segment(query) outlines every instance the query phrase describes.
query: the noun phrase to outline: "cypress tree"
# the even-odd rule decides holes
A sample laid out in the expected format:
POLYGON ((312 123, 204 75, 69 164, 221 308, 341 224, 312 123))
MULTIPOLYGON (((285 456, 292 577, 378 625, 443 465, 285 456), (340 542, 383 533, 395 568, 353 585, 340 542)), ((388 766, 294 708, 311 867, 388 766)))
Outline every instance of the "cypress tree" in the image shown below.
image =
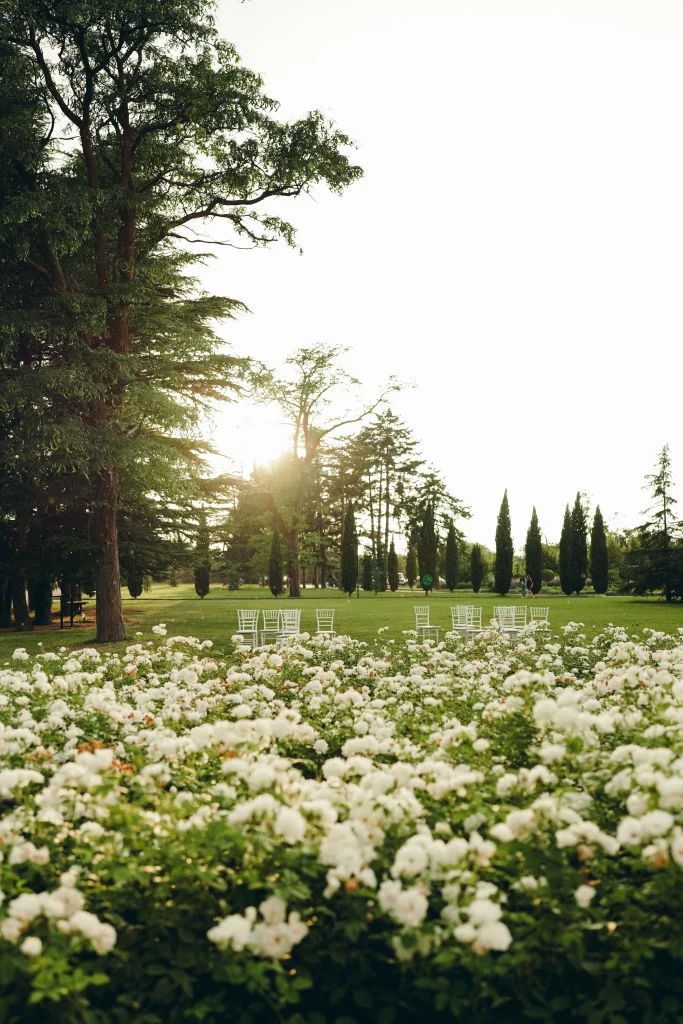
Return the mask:
POLYGON ((387 568, 389 587, 392 592, 396 592, 399 585, 398 557, 395 550, 394 541, 392 537, 388 555, 387 568))
POLYGON ((357 588, 358 564, 357 550, 358 544, 354 514, 352 505, 349 501, 346 508, 344 520, 341 547, 341 589, 350 596, 357 588))
POLYGON ((386 591, 387 579, 387 564, 384 549, 382 544, 378 539, 377 544, 377 552, 373 577, 373 590, 377 593, 386 591))
POLYGON ((471 582, 474 593, 478 593, 485 574, 485 568, 483 556, 480 544, 473 544, 471 553, 470 572, 471 582))
POLYGON ((409 542, 406 561, 406 578, 411 591, 416 583, 418 569, 417 564, 417 553, 415 545, 412 540, 409 542))
POLYGON ((433 504, 428 503, 424 510, 424 514, 418 542, 418 559, 420 579, 420 584, 425 589, 426 595, 432 589, 438 585, 437 567, 438 541, 435 529, 433 504), (432 582, 425 586, 422 580, 426 577, 431 577, 432 582))
POLYGON ((574 588, 571 573, 571 517, 568 503, 565 510, 563 525, 559 545, 559 572, 561 588, 566 595, 572 594, 574 588))
POLYGON ((534 595, 540 593, 542 586, 543 557, 542 538, 536 510, 534 506, 526 539, 525 552, 525 565, 527 574, 531 577, 533 584, 534 595))
MULTIPOLYGON (((273 527, 268 573, 269 587, 274 597, 278 597, 282 594, 284 587, 283 560, 282 555, 282 541, 280 532, 277 526, 273 527)), ((230 589, 237 589, 230 586, 232 581, 229 574, 229 583, 230 589)))
POLYGON ((590 563, 591 580, 595 593, 600 594, 606 593, 608 586, 608 557, 606 532, 603 517, 599 506, 597 506, 594 518, 591 536, 590 563))
POLYGON ((204 513, 200 513, 195 554, 194 583, 196 592, 202 600, 208 593, 210 588, 210 549, 209 532, 204 513))
POLYGON ((137 599, 141 594, 143 589, 144 575, 143 568, 138 562, 129 567, 126 574, 128 591, 133 599, 137 599))
POLYGON ((584 588, 588 574, 587 525, 585 513, 581 500, 580 493, 577 493, 574 506, 571 514, 570 545, 570 577, 572 584, 572 590, 579 594, 584 588))
POLYGON ((511 532, 511 523, 508 497, 506 489, 499 511, 496 532, 496 547, 494 571, 496 592, 504 596, 509 592, 512 579, 514 553, 511 532))
POLYGON ((445 564, 445 571, 446 585, 451 592, 455 590, 458 580, 458 549, 454 525, 451 519, 446 541, 445 564))
POLYGON ((374 586, 374 566, 373 557, 370 552, 365 552, 363 556, 362 567, 362 587, 364 591, 372 591, 374 586))

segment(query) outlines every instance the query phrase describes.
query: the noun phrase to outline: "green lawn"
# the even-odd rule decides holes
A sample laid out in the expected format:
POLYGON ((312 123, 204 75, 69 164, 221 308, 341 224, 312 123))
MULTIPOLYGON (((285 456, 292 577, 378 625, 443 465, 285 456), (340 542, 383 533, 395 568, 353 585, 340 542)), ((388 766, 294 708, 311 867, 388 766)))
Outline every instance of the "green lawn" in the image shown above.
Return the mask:
MULTIPOLYGON (((140 630, 149 640, 151 626, 166 621, 170 634, 181 634, 213 639, 219 647, 227 643, 237 626, 237 608, 302 607, 302 631, 315 631, 315 606, 332 606, 336 609, 335 624, 337 631, 361 639, 372 639, 380 627, 389 626, 388 636, 400 638, 401 631, 414 626, 413 605, 430 603, 432 623, 446 629, 450 628, 450 605, 459 602, 481 604, 484 623, 491 619, 493 606, 504 602, 521 604, 521 596, 511 596, 505 599, 489 594, 476 596, 466 591, 458 591, 453 595, 446 591, 437 591, 426 602, 420 591, 405 590, 377 595, 361 592, 360 599, 350 598, 336 590, 305 590, 298 602, 285 597, 276 601, 265 588, 246 586, 234 593, 215 585, 203 601, 198 598, 190 584, 173 587, 158 585, 135 601, 125 596, 124 611, 130 643, 136 641, 135 633, 140 630)), ((667 632, 683 627, 683 605, 665 603, 655 598, 605 597, 588 594, 568 598, 551 590, 534 599, 536 603, 549 605, 551 627, 559 627, 571 621, 583 622, 589 635, 612 623, 637 631, 646 626, 667 632)), ((0 662, 5 660, 18 645, 35 652, 41 642, 44 650, 85 645, 93 643, 94 631, 91 625, 61 632, 58 627, 21 635, 12 631, 0 631, 0 662)), ((94 605, 87 606, 89 620, 94 616, 94 605)))

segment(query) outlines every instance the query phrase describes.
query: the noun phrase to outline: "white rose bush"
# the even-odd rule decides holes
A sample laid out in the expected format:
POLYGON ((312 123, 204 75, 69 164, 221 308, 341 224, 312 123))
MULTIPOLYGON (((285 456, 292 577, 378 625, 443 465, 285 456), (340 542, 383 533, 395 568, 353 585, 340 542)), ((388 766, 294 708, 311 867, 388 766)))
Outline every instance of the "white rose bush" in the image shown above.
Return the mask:
POLYGON ((300 636, 251 652, 237 636, 232 651, 217 656, 209 641, 167 635, 165 628, 119 655, 90 649, 31 655, 21 648, 0 669, 0 1013, 3 1023, 158 1024, 182 1021, 309 1024, 459 1020, 487 1022, 578 1020, 593 1024, 683 1021, 683 632, 630 634, 615 626, 589 640, 576 623, 556 635, 539 625, 510 636, 493 629, 467 641, 449 634, 439 645, 407 633, 401 641, 300 636))

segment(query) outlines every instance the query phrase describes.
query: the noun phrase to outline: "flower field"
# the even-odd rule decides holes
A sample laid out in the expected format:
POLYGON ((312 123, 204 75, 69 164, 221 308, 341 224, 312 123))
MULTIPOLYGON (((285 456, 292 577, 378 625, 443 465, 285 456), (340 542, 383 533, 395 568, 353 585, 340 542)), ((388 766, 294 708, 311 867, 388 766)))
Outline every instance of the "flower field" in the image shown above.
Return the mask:
POLYGON ((491 1022, 576 1020, 594 1024, 683 1021, 683 637, 648 631, 635 637, 614 626, 589 640, 574 622, 557 636, 540 626, 511 637, 492 630, 466 643, 450 635, 438 646, 407 634, 401 642, 299 637, 282 646, 215 656, 210 641, 166 636, 166 631, 118 656, 93 650, 30 655, 20 648, 0 671, 0 1020, 9 1024, 60 1022, 143 1024, 287 1021, 291 1024, 391 1024, 416 1019, 491 1022))

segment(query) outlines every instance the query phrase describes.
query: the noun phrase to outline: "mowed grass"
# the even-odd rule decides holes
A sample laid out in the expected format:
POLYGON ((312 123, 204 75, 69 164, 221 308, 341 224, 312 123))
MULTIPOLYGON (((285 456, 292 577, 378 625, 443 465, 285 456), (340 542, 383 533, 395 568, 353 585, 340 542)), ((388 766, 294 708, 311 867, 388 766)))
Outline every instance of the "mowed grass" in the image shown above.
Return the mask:
MULTIPOLYGON (((350 598, 336 590, 304 590, 300 599, 273 598, 267 588, 245 586, 235 593, 214 585, 204 601, 198 598, 191 584, 182 584, 174 588, 166 585, 154 585, 151 591, 132 601, 124 590, 124 614, 130 643, 152 639, 151 626, 166 622, 169 635, 190 635, 213 640, 219 650, 227 648, 236 629, 238 608, 302 607, 301 631, 315 632, 315 607, 334 607, 336 631, 365 641, 374 638, 381 627, 389 627, 385 638, 400 639, 403 631, 414 627, 413 605, 429 604, 432 623, 446 632, 450 627, 450 605, 458 603, 481 605, 483 624, 492 619, 494 604, 522 604, 522 596, 513 594, 503 599, 490 593, 475 595, 467 591, 436 591, 426 600, 421 591, 405 589, 378 595, 363 592, 350 598)), ((567 598, 552 589, 526 602, 549 606, 550 626, 555 629, 574 621, 583 623, 590 637, 609 624, 623 626, 633 633, 647 627, 672 633, 683 624, 683 605, 666 603, 656 598, 637 598, 584 594, 567 598)), ((94 601, 87 606, 88 624, 74 629, 45 628, 22 634, 6 630, 0 631, 0 663, 6 661, 18 645, 30 651, 55 650, 61 646, 76 649, 94 642, 94 601)), ((109 648, 124 650, 125 643, 109 648)))

